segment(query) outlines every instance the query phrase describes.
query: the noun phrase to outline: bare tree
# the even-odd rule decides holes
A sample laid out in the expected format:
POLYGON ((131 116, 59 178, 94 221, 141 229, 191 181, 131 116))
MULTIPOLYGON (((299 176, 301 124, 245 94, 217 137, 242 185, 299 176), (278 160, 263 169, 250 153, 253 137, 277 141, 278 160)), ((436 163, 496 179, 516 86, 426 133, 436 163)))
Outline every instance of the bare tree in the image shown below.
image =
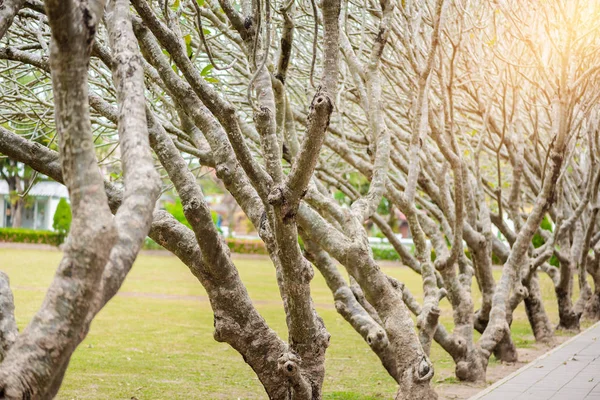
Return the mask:
POLYGON ((182 260, 208 292, 215 319, 215 339, 230 344, 253 369, 271 399, 320 399, 329 335, 313 304, 309 288, 314 266, 325 277, 338 311, 374 351, 398 385, 397 399, 437 398, 429 383, 435 371, 428 354, 434 340, 454 358, 458 379, 484 382, 489 357, 512 362, 518 357, 510 332, 513 310, 523 301, 537 341, 552 342, 553 329, 542 303, 537 273, 546 272, 555 280, 561 328, 578 329, 580 316, 599 318, 597 196, 599 180, 597 98, 597 24, 593 19, 599 3, 558 0, 536 4, 513 1, 483 5, 470 0, 369 1, 367 6, 353 1, 283 2, 214 0, 177 2, 138 0, 102 2, 13 1, 2 10, 0 58, 3 71, 0 82, 17 101, 0 114, 0 152, 69 187, 75 219, 63 260, 41 310, 23 333, 16 333, 7 278, 0 288, 3 361, 0 365, 0 385, 6 398, 49 398, 57 393, 72 352, 84 337, 95 314, 119 290, 146 234, 182 260), (211 167, 254 226, 273 261, 288 326, 288 340, 277 337, 254 307, 222 237, 218 233, 193 171, 211 167), (386 237, 406 266, 421 275, 424 298, 419 302, 404 284, 382 272, 371 249, 365 224, 370 219, 386 237), (191 230, 165 212, 153 211, 158 191, 158 170, 166 188, 175 187, 191 230), (407 216, 415 249, 402 245, 390 223, 377 211, 383 201, 407 216), (452 307, 454 326, 451 333, 438 323, 445 296, 452 307), (471 295, 473 276, 483 297, 477 311, 471 295), (582 297, 573 305, 571 288, 577 272, 582 297), (499 283, 493 277, 493 256, 504 263, 499 283), (107 183, 100 172, 123 171, 123 178, 107 183), (51 144, 58 133, 59 153, 34 142, 40 138, 51 144), (43 351, 42 337, 51 339, 52 351, 43 351), (586 282, 586 272, 594 277, 594 292, 586 282), (56 305, 64 299, 70 306, 67 312, 56 305), (337 270, 337 262, 347 270, 347 278, 337 270))
MULTIPOLYGON (((66 2, 48 2, 47 7, 48 21, 52 29, 51 62, 55 102, 55 115, 61 148, 60 173, 70 192, 73 214, 73 223, 63 259, 41 307, 25 330, 14 339, 14 324, 2 324, 9 330, 2 336, 12 341, 2 345, 8 347, 0 368, 1 393, 4 398, 52 398, 58 390, 71 354, 84 336, 91 319, 116 291, 134 260, 149 227, 154 203, 158 194, 158 177, 153 167, 145 127, 141 65, 124 42, 115 42, 115 52, 122 62, 115 71, 115 80, 122 110, 120 135, 122 140, 125 188, 121 206, 113 220, 103 188, 103 179, 97 167, 89 115, 87 74, 91 47, 104 4, 99 3, 89 7, 86 3, 66 2)), ((124 16, 113 20, 116 29, 125 30, 127 26, 127 13, 120 13, 124 16)), ((10 295, 4 295, 2 299, 11 302, 10 295)), ((11 315, 3 315, 3 319, 10 320, 11 315)), ((122 10, 127 8, 126 3, 121 2, 122 10)), ((11 311, 12 307, 7 307, 2 310, 11 311)))

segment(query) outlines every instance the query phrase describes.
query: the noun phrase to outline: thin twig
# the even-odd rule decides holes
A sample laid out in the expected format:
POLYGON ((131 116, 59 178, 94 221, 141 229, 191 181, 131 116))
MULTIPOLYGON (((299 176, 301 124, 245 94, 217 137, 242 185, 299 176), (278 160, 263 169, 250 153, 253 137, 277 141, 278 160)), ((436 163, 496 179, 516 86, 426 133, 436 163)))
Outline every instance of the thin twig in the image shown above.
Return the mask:
POLYGON ((318 20, 318 11, 315 2, 315 0, 311 0, 311 4, 313 12, 314 22, 313 50, 312 55, 311 67, 310 72, 310 83, 313 88, 315 88, 313 77, 315 68, 317 51, 317 45, 319 25, 318 20))
POLYGON ((199 6, 196 0, 191 0, 194 6, 196 11, 196 20, 198 27, 199 34, 204 47, 209 59, 209 61, 214 68, 215 69, 220 71, 227 70, 233 67, 236 62, 236 58, 228 65, 224 67, 218 67, 215 62, 211 51, 203 31, 203 27, 201 19, 201 11, 199 6))

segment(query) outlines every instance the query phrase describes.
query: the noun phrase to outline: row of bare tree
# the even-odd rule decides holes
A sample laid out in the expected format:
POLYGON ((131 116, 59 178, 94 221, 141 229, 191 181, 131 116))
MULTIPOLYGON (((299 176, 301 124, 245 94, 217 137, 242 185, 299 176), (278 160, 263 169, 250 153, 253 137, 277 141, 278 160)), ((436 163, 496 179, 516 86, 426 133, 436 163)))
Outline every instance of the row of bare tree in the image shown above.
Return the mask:
POLYGON ((368 344, 398 385, 397 399, 436 399, 430 382, 435 370, 428 356, 433 340, 453 357, 459 380, 484 381, 489 358, 514 361, 518 355, 510 333, 513 311, 523 301, 536 341, 552 343, 555 328, 543 307, 538 274, 549 274, 555 286, 561 329, 578 330, 581 318, 600 319, 599 138, 599 1, 551 0, 545 2, 449 0, 356 1, 246 0, 108 0, 5 0, 0 8, 0 83, 3 95, 0 116, 0 153, 68 186, 73 210, 73 224, 60 266, 39 311, 22 333, 17 330, 8 278, 0 274, 0 399, 44 399, 56 396, 73 351, 84 338, 96 313, 117 293, 147 235, 177 256, 206 289, 214 312, 215 340, 230 344, 254 370, 270 399, 320 399, 330 336, 311 299, 310 282, 316 270, 323 275, 332 292, 337 310, 368 344), (195 172, 211 167, 260 234, 273 263, 286 316, 289 337, 280 339, 257 311, 212 220, 195 172), (372 221, 390 242, 404 264, 422 277, 424 297, 417 300, 404 284, 386 275, 379 267, 369 244, 365 221, 372 221), (162 184, 163 188, 176 188, 191 230, 155 206, 162 184), (393 226, 394 208, 407 217, 415 249, 400 243, 393 226), (452 307, 453 329, 439 325, 440 302, 446 297, 452 307), (493 277, 493 259, 503 263, 501 279, 493 277), (481 305, 473 302, 472 289, 482 292, 481 305), (581 296, 572 301, 576 276, 581 296), (117 180, 107 177, 108 171, 119 171, 117 180))

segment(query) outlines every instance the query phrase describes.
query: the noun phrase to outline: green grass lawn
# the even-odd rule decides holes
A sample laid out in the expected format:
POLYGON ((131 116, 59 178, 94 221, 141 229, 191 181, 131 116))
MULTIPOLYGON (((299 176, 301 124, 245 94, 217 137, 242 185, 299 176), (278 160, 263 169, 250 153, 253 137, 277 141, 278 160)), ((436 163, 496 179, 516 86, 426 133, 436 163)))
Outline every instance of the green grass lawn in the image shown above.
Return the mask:
MULTIPOLYGON (((266 398, 262 387, 252 371, 243 361, 240 355, 226 344, 217 343, 212 337, 213 327, 212 313, 203 288, 179 260, 169 256, 141 255, 120 292, 95 319, 89 335, 74 353, 58 399, 211 399, 222 398, 231 399, 266 398)), ((357 399, 390 398, 397 387, 363 340, 335 311, 331 294, 318 272, 312 284, 313 298, 331 336, 331 344, 328 350, 324 391, 324 399, 357 399)), ((0 249, 0 268, 10 276, 16 303, 16 319, 21 330, 26 325, 40 305, 61 256, 60 252, 16 249, 0 249)), ((273 329, 283 338, 287 337, 285 322, 272 265, 267 259, 247 259, 236 257, 235 262, 257 308, 273 329)), ((435 381, 451 381, 454 366, 450 357, 434 343, 431 355, 436 368, 435 381)), ((522 305, 516 311, 513 325, 514 339, 520 347, 530 346, 534 341, 522 305)), ((384 271, 404 282, 418 298, 422 297, 421 278, 407 268, 383 267, 384 271)), ((557 311, 552 284, 546 276, 542 276, 542 289, 547 310, 553 322, 557 322, 557 311)), ((443 300, 442 323, 451 327, 452 316, 448 301, 443 300)), ((479 304, 480 297, 474 284, 474 304, 479 304)))

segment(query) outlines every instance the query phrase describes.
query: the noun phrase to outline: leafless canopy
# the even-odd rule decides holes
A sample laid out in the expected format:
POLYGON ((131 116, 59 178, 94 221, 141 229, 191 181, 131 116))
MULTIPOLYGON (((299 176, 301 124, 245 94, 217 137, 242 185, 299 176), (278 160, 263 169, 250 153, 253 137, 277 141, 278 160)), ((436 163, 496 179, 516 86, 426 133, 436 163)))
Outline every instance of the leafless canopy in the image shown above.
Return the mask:
POLYGON ((397 399, 436 399, 430 383, 435 371, 428 354, 434 339, 454 358, 458 379, 484 382, 489 356, 513 362, 518 357, 510 333, 513 311, 523 300, 535 339, 551 343, 554 330, 541 301, 538 273, 548 273, 555 285, 561 329, 578 330, 581 318, 600 319, 600 234, 598 227, 599 145, 600 0, 550 0, 545 2, 450 0, 311 1, 299 0, 108 0, 4 0, 0 9, 0 154, 68 186, 74 218, 62 261, 41 308, 24 331, 17 332, 12 295, 5 274, 0 274, 0 398, 52 398, 58 391, 71 354, 85 336, 95 315, 117 293, 147 235, 181 259, 208 292, 214 314, 216 340, 230 344, 254 370, 270 399, 321 399, 329 335, 311 300, 310 283, 316 269, 326 278, 338 311, 374 351, 398 385, 397 399), (212 169, 252 223, 270 254, 287 318, 288 338, 279 338, 256 310, 216 227, 197 180, 199 170, 212 169), (416 299, 405 285, 381 271, 369 244, 366 221, 374 223, 409 269, 422 276, 424 298, 416 299), (163 189, 174 188, 181 199, 190 230, 166 212, 154 209, 162 181, 163 189), (415 246, 402 244, 393 223, 398 209, 407 219, 415 246), (451 332, 438 324, 441 300, 447 298, 452 307, 454 326, 451 332), (504 264, 499 282, 491 274, 494 260, 504 264), (577 276, 581 297, 572 301, 573 277, 577 276), (481 305, 472 302, 472 289, 482 292, 481 305), (347 270, 348 279, 338 271, 338 262, 347 270))

